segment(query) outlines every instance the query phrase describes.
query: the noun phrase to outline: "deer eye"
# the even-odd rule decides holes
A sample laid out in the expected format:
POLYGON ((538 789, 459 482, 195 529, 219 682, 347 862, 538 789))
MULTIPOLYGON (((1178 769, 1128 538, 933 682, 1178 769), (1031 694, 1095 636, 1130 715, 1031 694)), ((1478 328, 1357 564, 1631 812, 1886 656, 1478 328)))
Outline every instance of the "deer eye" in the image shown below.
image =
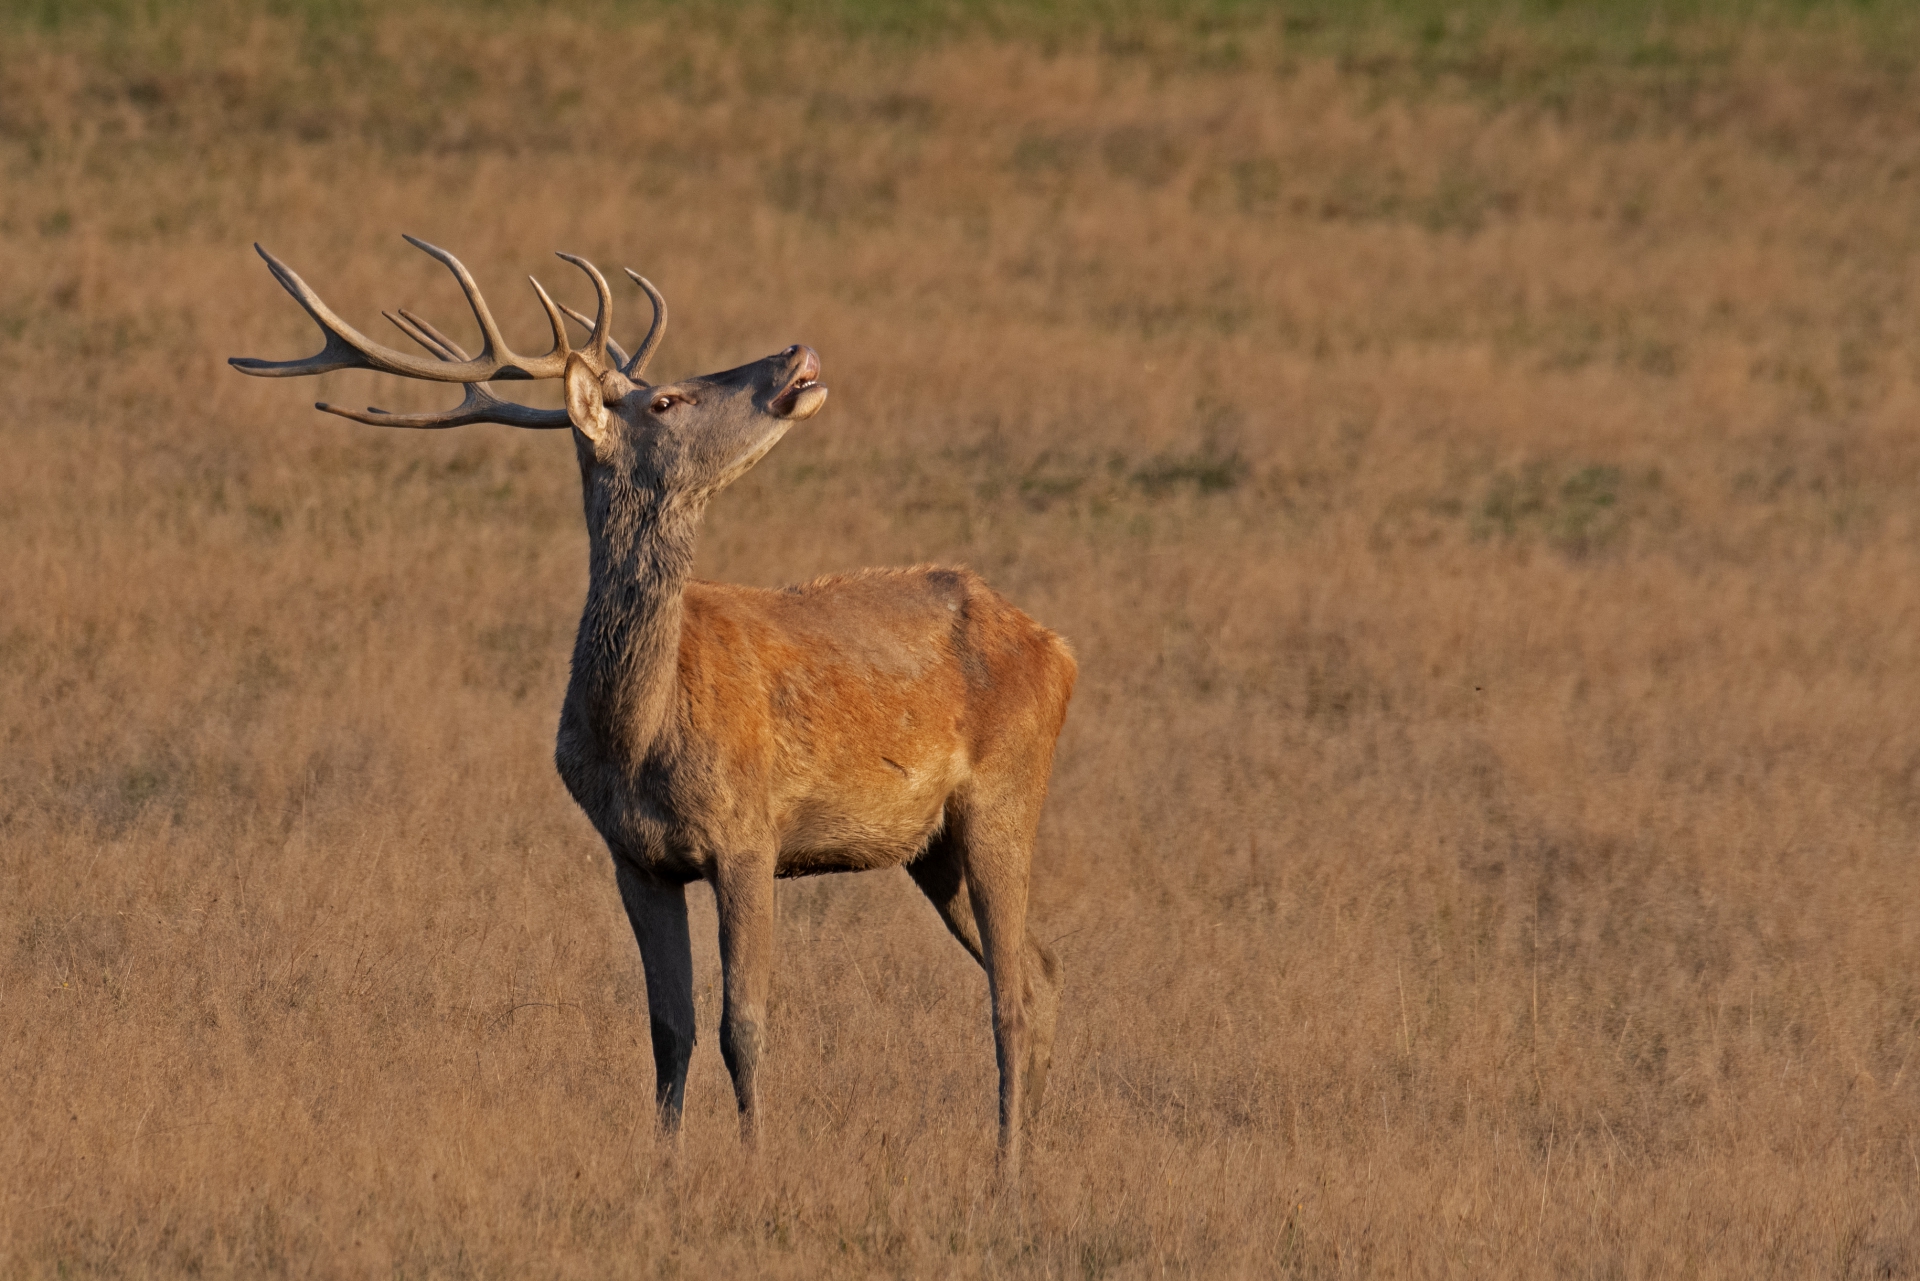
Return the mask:
POLYGON ((664 413, 674 405, 680 402, 681 398, 668 394, 657 396, 649 406, 653 413, 658 414, 664 413))

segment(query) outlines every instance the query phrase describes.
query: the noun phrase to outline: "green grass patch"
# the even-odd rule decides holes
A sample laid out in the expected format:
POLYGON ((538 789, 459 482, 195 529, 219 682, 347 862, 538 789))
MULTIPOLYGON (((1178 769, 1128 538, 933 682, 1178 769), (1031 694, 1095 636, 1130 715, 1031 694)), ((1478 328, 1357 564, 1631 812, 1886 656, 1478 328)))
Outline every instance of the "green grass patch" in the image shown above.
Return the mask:
MULTIPOLYGON (((921 41, 973 34, 1054 39, 1100 34, 1112 52, 1153 52, 1154 41, 1144 28, 1170 28, 1212 37, 1255 31, 1278 31, 1298 49, 1354 47, 1383 40, 1441 60, 1481 43, 1492 30, 1518 30, 1616 55, 1639 65, 1682 64, 1693 56, 1673 34, 1694 26, 1775 26, 1836 21, 1911 29, 1914 6, 1894 0, 1612 0, 1584 5, 1563 0, 1378 0, 1354 5, 1333 0, 936 0, 601 0, 569 10, 614 25, 663 19, 710 28, 762 30, 769 24, 921 41)), ((265 15, 336 33, 360 29, 396 9, 444 10, 451 20, 494 20, 549 7, 551 0, 392 0, 262 0, 256 3, 197 4, 180 0, 0 0, 0 26, 48 29, 153 26, 180 29, 265 15)), ((1234 58, 1233 49, 1214 48, 1214 57, 1234 58)))

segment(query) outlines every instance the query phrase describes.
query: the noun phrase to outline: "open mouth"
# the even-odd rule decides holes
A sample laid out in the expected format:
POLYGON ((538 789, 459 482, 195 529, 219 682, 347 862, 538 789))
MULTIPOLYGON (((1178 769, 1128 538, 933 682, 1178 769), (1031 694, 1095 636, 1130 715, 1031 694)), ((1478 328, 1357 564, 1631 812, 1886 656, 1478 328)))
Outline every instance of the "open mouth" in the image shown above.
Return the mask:
POLYGON ((817 381, 820 370, 820 362, 817 354, 807 347, 799 347, 800 363, 787 384, 768 406, 776 416, 793 419, 804 419, 813 416, 825 402, 829 390, 817 381))

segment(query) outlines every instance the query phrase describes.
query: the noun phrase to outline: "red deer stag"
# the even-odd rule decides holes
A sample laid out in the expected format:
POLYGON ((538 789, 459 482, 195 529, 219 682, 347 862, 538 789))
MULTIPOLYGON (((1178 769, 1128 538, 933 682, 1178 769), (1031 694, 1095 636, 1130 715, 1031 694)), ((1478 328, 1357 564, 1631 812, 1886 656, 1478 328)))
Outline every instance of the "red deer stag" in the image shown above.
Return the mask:
POLYGON ((800 345, 731 370, 655 386, 641 377, 665 333, 665 300, 646 279, 628 272, 653 306, 651 329, 630 358, 611 338, 611 290, 592 263, 560 254, 590 278, 599 300, 592 323, 532 283, 554 333, 550 352, 530 358, 509 350, 472 277, 450 252, 407 238, 455 274, 483 335, 477 357, 407 310, 386 315, 428 358, 375 344, 334 313, 290 268, 256 245, 275 277, 321 327, 326 346, 312 358, 283 362, 233 358, 242 373, 275 378, 362 368, 466 387, 457 408, 421 415, 316 407, 369 424, 427 429, 490 421, 522 428, 572 428, 590 543, 590 578, 554 755, 565 785, 607 843, 644 966, 661 1123, 677 1136, 696 1024, 684 886, 704 878, 715 891, 724 977, 721 1043, 748 1143, 758 1130, 777 877, 903 866, 989 979, 999 1078, 999 1151, 1004 1165, 1018 1165, 1021 1122, 1040 1101, 1050 1063, 1061 980, 1059 961, 1027 928, 1032 845, 1077 668, 1065 644, 963 569, 869 570, 773 591, 691 579, 696 530, 707 503, 827 400, 815 351, 800 345), (496 398, 489 381, 562 379, 565 410, 543 410, 496 398), (571 346, 563 315, 590 332, 584 348, 571 346))

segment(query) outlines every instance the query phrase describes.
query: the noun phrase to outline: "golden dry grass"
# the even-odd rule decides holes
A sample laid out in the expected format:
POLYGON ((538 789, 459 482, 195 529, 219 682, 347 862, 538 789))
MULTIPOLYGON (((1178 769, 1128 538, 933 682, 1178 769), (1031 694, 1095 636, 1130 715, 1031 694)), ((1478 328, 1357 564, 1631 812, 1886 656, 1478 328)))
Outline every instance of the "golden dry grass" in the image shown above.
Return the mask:
POLYGON ((1872 30, 1835 25, 1680 29, 1656 60, 1567 58, 1524 28, 1493 32, 1456 62, 1318 50, 1277 27, 1216 35, 1141 23, 1121 39, 862 43, 771 24, 590 23, 532 11, 454 23, 427 9, 333 31, 224 12, 197 24, 11 31, 0 59, 0 536, 0 1147, 0 1273, 50 1275, 1910 1276, 1920 1271, 1920 437, 1920 91, 1872 30), (769 1136, 757 1169, 739 1154, 718 1054, 711 898, 696 897, 702 1019, 683 1160, 668 1164, 653 1139, 643 989, 605 854, 548 761, 585 564, 574 464, 560 436, 495 428, 392 434, 315 415, 314 398, 413 406, 446 399, 361 375, 273 384, 231 374, 224 356, 305 354, 313 331, 245 246, 263 240, 355 319, 399 303, 457 319, 457 294, 400 230, 462 253, 516 337, 537 337, 527 270, 581 299, 555 247, 648 271, 676 308, 662 371, 706 370, 804 339, 822 351, 835 399, 712 509, 704 574, 767 584, 865 564, 964 560, 1075 644, 1083 668, 1036 863, 1036 913, 1070 980, 1053 1087, 1017 1193, 991 1179, 992 1061, 983 981, 900 874, 782 885, 769 1136))

